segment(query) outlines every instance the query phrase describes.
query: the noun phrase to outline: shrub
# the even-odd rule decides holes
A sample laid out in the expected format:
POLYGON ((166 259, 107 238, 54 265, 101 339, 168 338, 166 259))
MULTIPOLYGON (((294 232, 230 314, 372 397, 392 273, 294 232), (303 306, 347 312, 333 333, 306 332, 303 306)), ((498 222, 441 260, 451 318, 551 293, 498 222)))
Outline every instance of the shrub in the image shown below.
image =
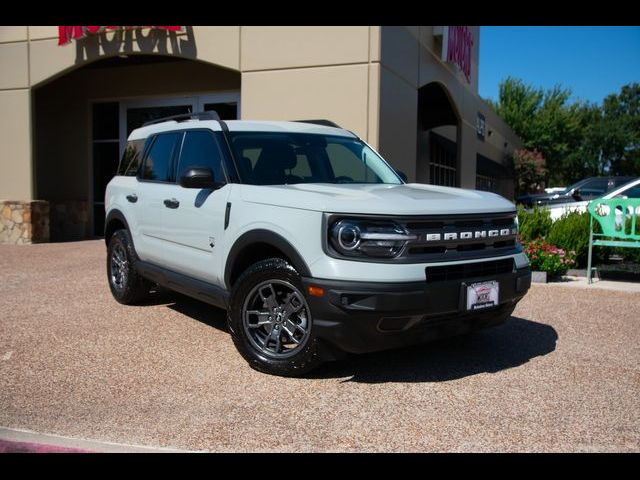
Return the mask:
POLYGON ((549 243, 567 251, 575 251, 577 266, 586 268, 588 254, 589 242, 589 213, 569 212, 557 220, 553 223, 545 240, 549 243))
POLYGON ((528 242, 540 237, 545 237, 548 233, 553 223, 550 217, 549 211, 545 208, 539 208, 535 206, 532 211, 528 212, 521 205, 518 208, 519 235, 520 240, 524 242, 528 242))
POLYGON ((525 252, 529 258, 532 271, 540 271, 547 272, 549 276, 554 277, 564 275, 575 263, 575 252, 567 252, 539 238, 530 242, 523 242, 522 244, 525 252))

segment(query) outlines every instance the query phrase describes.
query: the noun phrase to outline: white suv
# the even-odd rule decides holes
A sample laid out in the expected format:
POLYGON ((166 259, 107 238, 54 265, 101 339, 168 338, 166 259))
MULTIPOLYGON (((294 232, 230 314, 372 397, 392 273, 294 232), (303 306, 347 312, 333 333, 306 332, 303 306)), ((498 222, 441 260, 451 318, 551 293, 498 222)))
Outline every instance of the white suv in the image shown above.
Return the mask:
POLYGON ((378 153, 351 132, 327 125, 329 121, 291 122, 221 121, 213 111, 163 119, 132 131, 117 174, 107 186, 105 234, 108 282, 117 301, 128 305, 143 300, 155 283, 227 310, 229 329, 236 347, 253 368, 269 373, 290 376, 305 373, 322 361, 336 358, 343 352, 367 352, 463 333, 505 321, 529 288, 531 276, 527 258, 517 241, 516 209, 512 203, 493 193, 408 183, 378 153))

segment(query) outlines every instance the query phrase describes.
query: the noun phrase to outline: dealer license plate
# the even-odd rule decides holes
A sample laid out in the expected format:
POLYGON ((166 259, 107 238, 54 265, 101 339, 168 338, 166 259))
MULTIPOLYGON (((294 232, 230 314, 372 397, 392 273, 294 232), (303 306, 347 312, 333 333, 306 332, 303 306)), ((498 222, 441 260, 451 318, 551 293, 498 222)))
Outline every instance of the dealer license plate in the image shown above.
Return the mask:
POLYGON ((471 284, 467 288, 467 310, 478 310, 493 307, 498 305, 499 293, 499 283, 496 281, 490 281, 488 282, 483 282, 471 284))

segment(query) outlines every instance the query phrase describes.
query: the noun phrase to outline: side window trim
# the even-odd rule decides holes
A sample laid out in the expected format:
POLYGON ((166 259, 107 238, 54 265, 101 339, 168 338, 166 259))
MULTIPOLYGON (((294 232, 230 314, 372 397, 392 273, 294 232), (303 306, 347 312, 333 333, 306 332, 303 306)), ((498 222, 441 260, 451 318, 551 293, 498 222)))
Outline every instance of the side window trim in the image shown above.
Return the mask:
POLYGON ((173 149, 170 170, 169 181, 164 183, 170 183, 174 184, 178 183, 177 174, 178 165, 179 159, 186 136, 186 131, 182 130, 183 131, 176 132, 180 135, 176 142, 173 149))
POLYGON ((149 180, 147 180, 142 177, 142 174, 148 158, 150 150, 155 142, 157 135, 152 135, 148 137, 142 161, 141 161, 136 178, 140 182, 152 182, 149 180))
POLYGON ((145 139, 143 147, 142 156, 141 160, 138 166, 138 169, 135 176, 138 181, 140 181, 140 176, 143 169, 144 162, 145 162, 149 152, 152 144, 155 139, 155 137, 150 136, 145 139))

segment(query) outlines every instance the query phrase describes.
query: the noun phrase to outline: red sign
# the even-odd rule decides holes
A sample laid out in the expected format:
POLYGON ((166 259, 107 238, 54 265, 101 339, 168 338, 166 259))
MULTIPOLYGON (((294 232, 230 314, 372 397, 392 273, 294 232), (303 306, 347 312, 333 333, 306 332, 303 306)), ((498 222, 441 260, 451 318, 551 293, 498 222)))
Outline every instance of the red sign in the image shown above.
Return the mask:
POLYGON ((472 47, 474 42, 473 35, 467 26, 447 26, 444 31, 442 59, 446 62, 456 64, 462 71, 469 83, 471 80, 471 57, 472 47))
POLYGON ((108 30, 143 28, 160 29, 170 31, 182 31, 182 26, 59 26, 59 38, 58 45, 64 45, 70 43, 72 39, 79 39, 91 34, 98 34, 108 30))

